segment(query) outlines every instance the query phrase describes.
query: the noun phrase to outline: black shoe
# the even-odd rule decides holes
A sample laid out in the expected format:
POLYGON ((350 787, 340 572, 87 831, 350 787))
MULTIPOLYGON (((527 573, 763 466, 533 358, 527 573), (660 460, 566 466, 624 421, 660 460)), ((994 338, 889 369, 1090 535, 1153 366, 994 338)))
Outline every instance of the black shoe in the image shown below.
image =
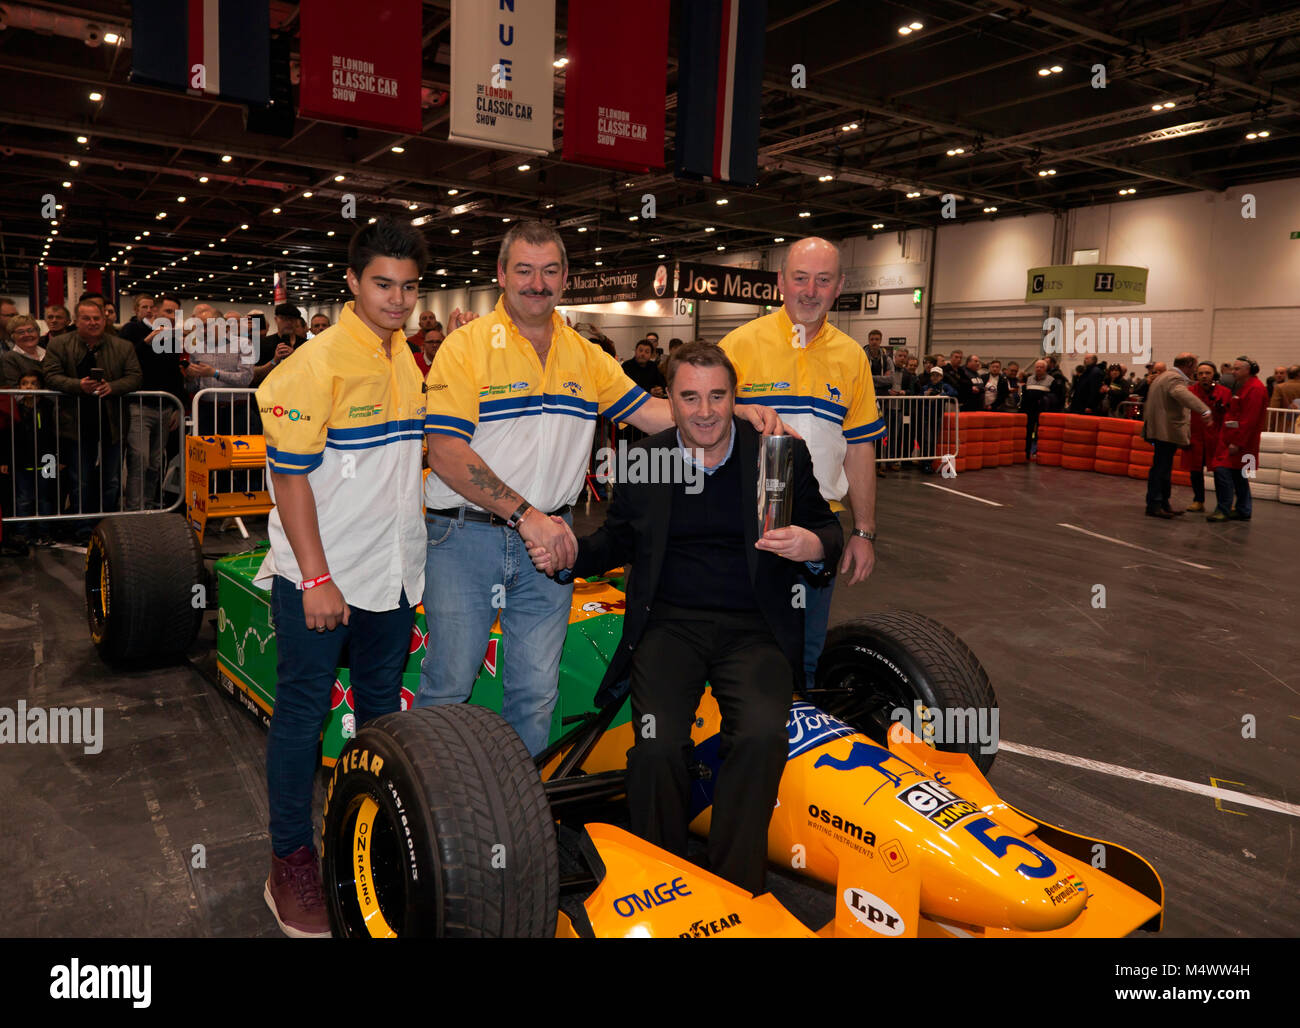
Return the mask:
POLYGON ((1156 510, 1146 510, 1146 516, 1156 517, 1168 520, 1174 518, 1175 516, 1172 512, 1158 509, 1156 510))
POLYGON ((1183 516, 1184 511, 1175 511, 1168 507, 1162 508, 1164 512, 1172 516, 1176 517, 1183 516))
POLYGON ((1229 511, 1227 516, 1230 520, 1249 521, 1252 517, 1249 515, 1242 515, 1235 507, 1233 510, 1229 511))

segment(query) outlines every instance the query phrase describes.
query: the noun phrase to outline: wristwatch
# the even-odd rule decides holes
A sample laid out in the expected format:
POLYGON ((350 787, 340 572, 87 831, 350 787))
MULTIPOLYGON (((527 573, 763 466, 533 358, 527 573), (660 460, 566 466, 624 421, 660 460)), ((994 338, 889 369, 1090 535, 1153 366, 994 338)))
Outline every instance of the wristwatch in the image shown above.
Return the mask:
POLYGON ((876 534, 862 529, 854 528, 851 534, 869 541, 874 541, 876 538, 876 534))
POLYGON ((523 501, 519 506, 509 517, 506 521, 506 527, 517 531, 520 524, 528 511, 532 509, 531 505, 527 501, 523 501))

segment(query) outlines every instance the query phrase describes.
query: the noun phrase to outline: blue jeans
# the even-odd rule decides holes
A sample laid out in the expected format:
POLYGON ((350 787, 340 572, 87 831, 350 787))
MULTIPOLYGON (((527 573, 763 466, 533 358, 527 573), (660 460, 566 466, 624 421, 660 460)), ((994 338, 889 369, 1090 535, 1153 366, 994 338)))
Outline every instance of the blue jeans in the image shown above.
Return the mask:
POLYGON ((1218 511, 1227 514, 1231 512, 1235 493, 1237 514, 1246 519, 1252 515, 1252 499, 1248 481, 1240 468, 1214 468, 1214 481, 1218 511))
POLYGON ((559 665, 569 620, 573 586, 562 586, 535 570, 526 552, 523 539, 512 530, 482 522, 430 515, 426 517, 428 541, 424 603, 429 634, 416 707, 464 702, 469 699, 498 613, 502 631, 503 716, 519 734, 534 756, 548 745, 552 715, 558 696, 559 665))
POLYGON ((815 688, 815 675, 818 662, 823 649, 827 632, 835 578, 826 585, 819 587, 807 582, 805 617, 804 665, 807 688, 815 688))
POLYGON ((408 656, 413 612, 404 594, 397 609, 376 613, 351 607, 348 626, 340 625, 331 631, 321 632, 306 628, 301 591, 289 580, 277 575, 271 589, 271 611, 277 646, 277 680, 275 703, 267 744, 267 775, 271 841, 275 855, 282 858, 313 842, 312 801, 320 735, 330 711, 330 696, 344 645, 350 649, 350 678, 358 727, 378 716, 400 710, 401 675, 408 656))

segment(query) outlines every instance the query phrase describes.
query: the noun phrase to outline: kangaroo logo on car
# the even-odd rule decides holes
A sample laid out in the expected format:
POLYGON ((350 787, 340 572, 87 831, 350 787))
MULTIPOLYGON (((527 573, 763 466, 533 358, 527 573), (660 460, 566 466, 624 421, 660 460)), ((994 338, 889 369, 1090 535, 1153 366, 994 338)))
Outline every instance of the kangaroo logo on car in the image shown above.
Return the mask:
POLYGON ((838 759, 827 752, 818 757, 813 767, 829 766, 839 770, 851 770, 861 768, 873 768, 895 785, 901 785, 901 780, 898 775, 884 767, 885 760, 897 760, 919 775, 923 773, 909 763, 881 747, 859 740, 855 740, 847 757, 838 759))

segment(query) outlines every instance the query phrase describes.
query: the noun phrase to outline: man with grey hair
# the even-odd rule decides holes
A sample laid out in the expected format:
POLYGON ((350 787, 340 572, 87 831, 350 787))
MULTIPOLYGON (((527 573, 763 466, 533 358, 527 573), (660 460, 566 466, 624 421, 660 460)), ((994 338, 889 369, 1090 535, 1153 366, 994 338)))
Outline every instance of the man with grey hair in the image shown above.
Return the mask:
MULTIPOLYGON (((737 413, 760 400, 771 405, 806 440, 823 496, 838 513, 846 494, 852 517, 852 533, 837 569, 853 586, 870 575, 875 562, 876 441, 885 437, 886 427, 877 407, 872 365, 864 348, 829 322, 826 316, 845 282, 838 249, 823 238, 812 237, 799 240, 787 250, 778 275, 784 306, 729 333, 719 344, 733 363, 742 383, 737 393, 737 413)), ((803 681, 812 689, 828 625, 833 580, 823 585, 809 585, 806 596, 803 681)))
MULTIPOLYGON (((502 294, 492 312, 484 317, 463 316, 442 344, 426 380, 428 464, 425 499, 428 540, 424 602, 429 631, 417 707, 468 701, 497 615, 507 658, 502 713, 535 756, 548 744, 558 689, 558 667, 569 618, 572 586, 555 584, 529 567, 527 545, 551 555, 553 568, 571 567, 578 552, 570 512, 585 483, 597 414, 655 434, 674 424, 667 399, 650 397, 629 379, 616 360, 583 338, 554 311, 567 283, 567 252, 557 230, 536 220, 514 223, 502 241, 496 271, 502 294)), ((771 411, 750 409, 745 416, 763 432, 780 428, 780 421, 771 411)))
POLYGON ((1170 505, 1172 467, 1176 450, 1190 445, 1190 412, 1194 412, 1208 424, 1212 421, 1212 409, 1190 390, 1191 376, 1196 367, 1196 356, 1190 353, 1181 353, 1174 359, 1174 369, 1161 374, 1152 381, 1144 406, 1142 437, 1154 446, 1155 454, 1147 478, 1146 516, 1170 519, 1182 513, 1173 511, 1170 505))

